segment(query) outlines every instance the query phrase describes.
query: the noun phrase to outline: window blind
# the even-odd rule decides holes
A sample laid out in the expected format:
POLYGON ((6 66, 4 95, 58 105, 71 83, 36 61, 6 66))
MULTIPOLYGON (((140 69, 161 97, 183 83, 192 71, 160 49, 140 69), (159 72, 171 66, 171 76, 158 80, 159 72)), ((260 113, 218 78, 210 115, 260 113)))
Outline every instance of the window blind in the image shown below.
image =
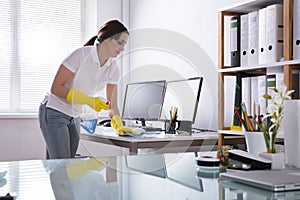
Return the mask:
POLYGON ((81 0, 5 0, 1 0, 1 5, 0 10, 1 14, 0 19, 1 23, 0 40, 5 45, 0 45, 1 51, 0 60, 1 64, 0 73, 0 112, 19 112, 23 113, 30 112, 37 112, 40 103, 44 95, 50 90, 53 79, 58 68, 63 59, 72 51, 82 45, 83 21, 83 10, 81 0))
POLYGON ((5 1, 1 0, 0 13, 1 13, 0 18, 1 29, 0 30, 0 39, 1 43, 0 48, 0 100, 0 110, 3 110, 8 109, 11 107, 11 103, 10 99, 12 95, 11 87, 12 89, 11 80, 12 75, 13 57, 13 30, 14 28, 13 23, 12 2, 10 1, 5 1))

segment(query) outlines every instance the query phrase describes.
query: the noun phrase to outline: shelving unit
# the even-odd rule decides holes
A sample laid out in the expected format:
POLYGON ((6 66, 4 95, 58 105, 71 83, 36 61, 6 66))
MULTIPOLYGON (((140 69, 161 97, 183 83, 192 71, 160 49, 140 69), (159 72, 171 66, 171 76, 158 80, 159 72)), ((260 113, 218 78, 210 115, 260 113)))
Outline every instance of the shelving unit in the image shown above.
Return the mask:
POLYGON ((224 143, 224 135, 246 135, 242 132, 230 131, 230 127, 224 127, 224 82, 225 76, 235 76, 237 72, 246 72, 259 75, 263 74, 265 75, 268 68, 277 67, 283 66, 284 79, 284 83, 286 84, 288 90, 292 90, 292 71, 295 69, 300 69, 300 60, 293 60, 292 56, 293 26, 293 0, 251 0, 238 4, 237 4, 219 11, 218 22, 218 67, 218 114, 219 112, 218 119, 219 138, 218 143, 219 149, 224 143), (277 3, 283 4, 284 38, 284 50, 283 55, 284 61, 280 62, 266 64, 254 66, 240 67, 232 67, 224 66, 224 38, 225 26, 224 24, 226 16, 233 16, 245 14, 262 8, 277 3))

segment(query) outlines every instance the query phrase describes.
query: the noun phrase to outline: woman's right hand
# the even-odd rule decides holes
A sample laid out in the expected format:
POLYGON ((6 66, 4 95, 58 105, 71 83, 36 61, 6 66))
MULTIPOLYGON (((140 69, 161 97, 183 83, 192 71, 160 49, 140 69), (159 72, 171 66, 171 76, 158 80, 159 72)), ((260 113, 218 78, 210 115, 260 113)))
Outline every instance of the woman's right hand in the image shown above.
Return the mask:
POLYGON ((111 127, 113 127, 120 135, 124 135, 126 133, 138 134, 139 133, 135 131, 128 127, 124 126, 121 118, 119 115, 114 115, 111 120, 111 127))
POLYGON ((86 104, 99 113, 102 109, 107 110, 109 109, 109 105, 105 102, 104 101, 97 97, 92 97, 88 96, 83 93, 77 90, 71 89, 69 91, 66 99, 71 102, 79 104, 86 104))

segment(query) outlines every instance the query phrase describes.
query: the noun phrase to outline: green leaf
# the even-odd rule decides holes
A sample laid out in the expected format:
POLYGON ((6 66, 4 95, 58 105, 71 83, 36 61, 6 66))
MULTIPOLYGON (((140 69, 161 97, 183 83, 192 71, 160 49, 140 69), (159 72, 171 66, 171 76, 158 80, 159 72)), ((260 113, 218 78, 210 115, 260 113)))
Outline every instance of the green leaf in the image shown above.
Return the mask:
POLYGON ((271 96, 269 94, 265 94, 262 96, 266 99, 271 99, 271 96))

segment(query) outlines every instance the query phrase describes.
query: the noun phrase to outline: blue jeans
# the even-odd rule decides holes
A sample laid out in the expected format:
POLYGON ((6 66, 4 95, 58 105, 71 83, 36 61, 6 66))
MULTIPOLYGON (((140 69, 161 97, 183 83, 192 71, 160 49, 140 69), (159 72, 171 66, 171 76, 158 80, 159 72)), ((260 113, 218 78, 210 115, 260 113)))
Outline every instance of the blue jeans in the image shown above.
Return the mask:
POLYGON ((69 158, 74 158, 79 144, 80 124, 80 117, 76 118, 71 117, 59 111, 46 107, 46 104, 41 104, 39 110, 39 121, 41 130, 46 143, 48 152, 51 159, 69 158))

